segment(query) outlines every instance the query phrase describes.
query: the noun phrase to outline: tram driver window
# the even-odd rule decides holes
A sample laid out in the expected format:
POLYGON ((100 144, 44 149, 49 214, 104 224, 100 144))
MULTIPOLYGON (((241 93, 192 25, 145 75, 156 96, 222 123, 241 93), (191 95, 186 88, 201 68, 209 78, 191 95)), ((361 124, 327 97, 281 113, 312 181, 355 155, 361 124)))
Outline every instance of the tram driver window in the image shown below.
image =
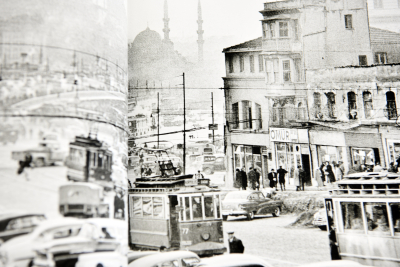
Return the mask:
POLYGON ((202 209, 201 196, 193 196, 192 199, 192 206, 193 216, 193 220, 198 220, 203 218, 202 213, 202 209))
POLYGON ((341 204, 344 229, 345 232, 351 231, 352 232, 358 232, 362 233, 364 230, 363 224, 362 213, 361 204, 356 202, 342 202, 341 204))
POLYGON ((391 203, 390 205, 392 217, 393 225, 394 229, 394 233, 396 236, 400 236, 400 203, 391 203))
POLYGON ((386 205, 386 203, 373 203, 369 202, 364 204, 365 211, 367 220, 368 230, 368 234, 373 234, 377 233, 381 234, 385 234, 389 235, 390 234, 390 230, 388 222, 388 215, 386 205))
POLYGON ((205 196, 204 199, 205 214, 206 218, 211 219, 209 218, 214 218, 214 211, 213 196, 205 196))

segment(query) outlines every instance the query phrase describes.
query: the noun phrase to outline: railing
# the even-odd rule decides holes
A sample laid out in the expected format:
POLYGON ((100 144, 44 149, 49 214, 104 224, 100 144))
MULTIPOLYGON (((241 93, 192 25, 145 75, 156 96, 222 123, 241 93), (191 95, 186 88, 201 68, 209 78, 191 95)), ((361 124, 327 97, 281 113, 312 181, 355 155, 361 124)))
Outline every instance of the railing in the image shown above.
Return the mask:
POLYGON ((395 108, 390 108, 388 109, 383 109, 384 116, 390 120, 397 120, 398 116, 400 110, 399 110, 395 108))

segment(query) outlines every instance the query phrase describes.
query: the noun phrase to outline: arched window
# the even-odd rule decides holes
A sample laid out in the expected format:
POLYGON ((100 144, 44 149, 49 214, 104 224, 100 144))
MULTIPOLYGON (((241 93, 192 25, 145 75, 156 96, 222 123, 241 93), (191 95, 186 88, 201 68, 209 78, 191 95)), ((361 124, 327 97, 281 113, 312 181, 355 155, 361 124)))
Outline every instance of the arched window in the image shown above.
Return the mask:
POLYGON ((347 96, 348 100, 348 107, 349 115, 349 119, 357 119, 357 107, 356 94, 353 92, 348 92, 347 96))
POLYGON ((397 117, 397 113, 396 100, 394 92, 390 91, 389 90, 386 94, 386 107, 388 114, 388 119, 398 118, 397 117))
POLYGON ((319 118, 321 111, 321 98, 320 93, 316 92, 315 91, 313 95, 314 101, 314 108, 315 112, 314 113, 315 118, 319 118))
POLYGON ((297 119, 302 120, 305 118, 304 114, 305 112, 303 106, 304 105, 300 102, 299 104, 298 102, 297 113, 297 119))
POLYGON ((367 91, 363 92, 363 94, 364 110, 365 118, 370 118, 372 115, 373 108, 372 101, 372 96, 370 92, 367 91))
POLYGON ((332 92, 328 92, 330 93, 326 93, 327 101, 328 114, 329 118, 334 118, 336 117, 335 110, 335 94, 332 92))

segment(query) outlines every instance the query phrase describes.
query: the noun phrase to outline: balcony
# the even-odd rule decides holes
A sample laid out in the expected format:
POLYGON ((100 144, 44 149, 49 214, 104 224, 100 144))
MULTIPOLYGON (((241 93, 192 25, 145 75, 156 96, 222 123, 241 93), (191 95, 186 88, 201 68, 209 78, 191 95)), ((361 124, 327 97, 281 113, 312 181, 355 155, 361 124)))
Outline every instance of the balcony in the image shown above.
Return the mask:
POLYGON ((262 47, 264 52, 300 52, 302 51, 302 47, 301 42, 297 41, 292 40, 294 39, 288 38, 279 38, 281 39, 276 38, 278 39, 263 40, 263 44, 262 47))
POLYGON ((303 121, 307 120, 306 112, 306 108, 285 107, 276 107, 278 108, 273 108, 272 113, 272 119, 270 124, 276 126, 283 125, 287 122, 292 121, 299 121, 297 120, 303 121))

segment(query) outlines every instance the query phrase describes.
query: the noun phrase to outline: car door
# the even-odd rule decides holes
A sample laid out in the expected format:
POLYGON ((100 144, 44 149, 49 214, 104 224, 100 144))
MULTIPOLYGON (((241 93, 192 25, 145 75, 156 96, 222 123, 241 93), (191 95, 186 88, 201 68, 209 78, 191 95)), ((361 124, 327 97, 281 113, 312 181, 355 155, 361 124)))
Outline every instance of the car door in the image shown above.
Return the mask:
POLYGON ((259 203, 260 201, 259 196, 257 192, 252 192, 248 197, 248 211, 250 212, 255 211, 256 214, 260 214, 258 213, 259 207, 259 203))
POLYGON ((257 192, 257 193, 259 197, 259 207, 258 214, 266 214, 271 213, 274 209, 275 208, 274 201, 273 202, 270 198, 266 198, 261 192, 257 192))

